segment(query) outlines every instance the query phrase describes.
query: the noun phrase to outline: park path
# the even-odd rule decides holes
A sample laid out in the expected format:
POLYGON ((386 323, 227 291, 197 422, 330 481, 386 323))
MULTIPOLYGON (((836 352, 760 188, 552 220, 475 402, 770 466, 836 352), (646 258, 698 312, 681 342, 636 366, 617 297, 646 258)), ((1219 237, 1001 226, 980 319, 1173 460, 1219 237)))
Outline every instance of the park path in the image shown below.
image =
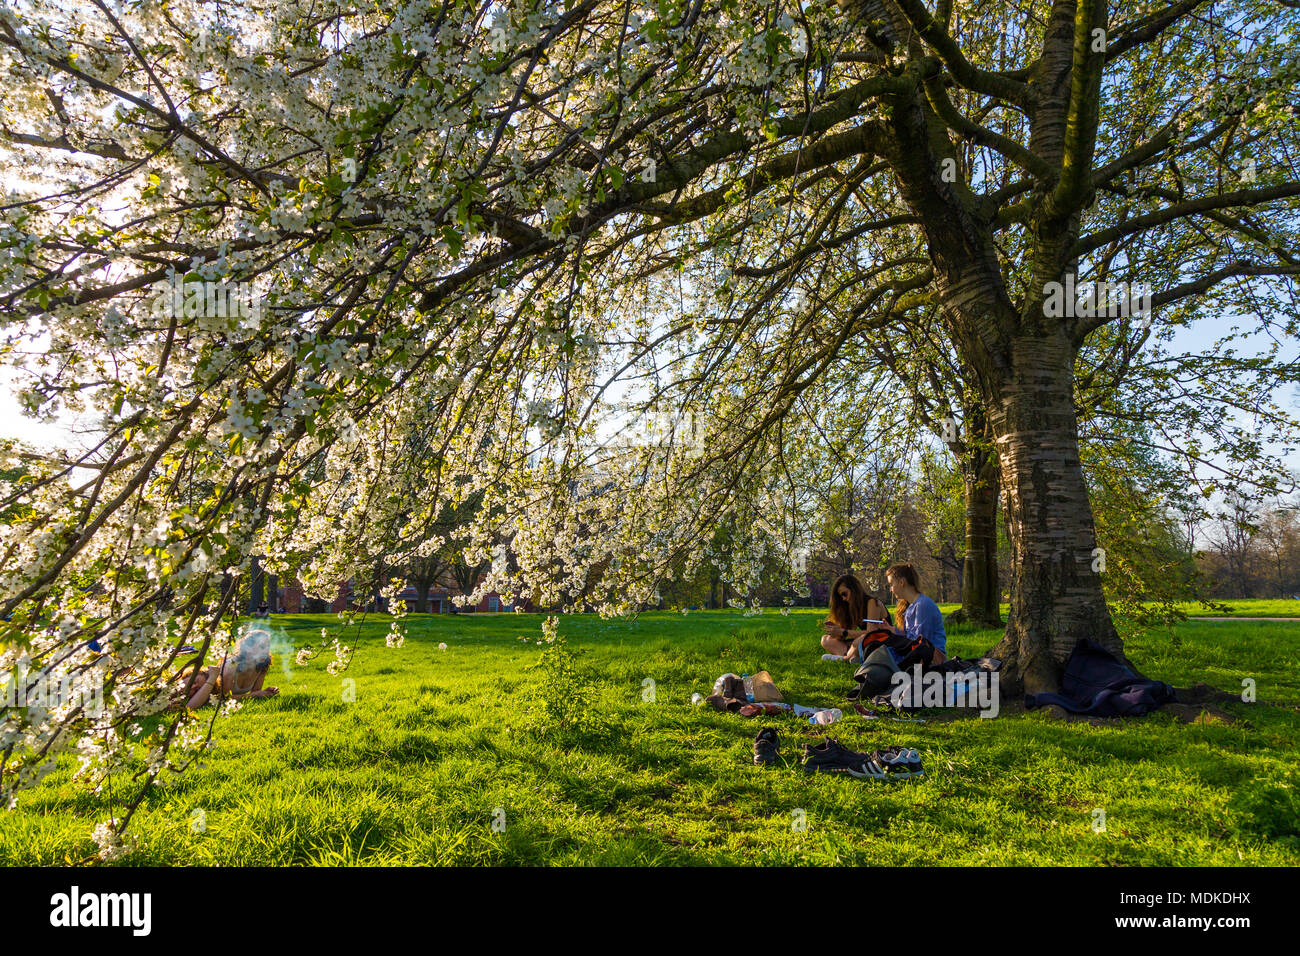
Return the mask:
POLYGON ((1294 617, 1234 617, 1222 616, 1220 617, 1190 617, 1186 620, 1193 621, 1211 621, 1230 622, 1235 621, 1258 622, 1285 622, 1300 621, 1300 618, 1294 617))

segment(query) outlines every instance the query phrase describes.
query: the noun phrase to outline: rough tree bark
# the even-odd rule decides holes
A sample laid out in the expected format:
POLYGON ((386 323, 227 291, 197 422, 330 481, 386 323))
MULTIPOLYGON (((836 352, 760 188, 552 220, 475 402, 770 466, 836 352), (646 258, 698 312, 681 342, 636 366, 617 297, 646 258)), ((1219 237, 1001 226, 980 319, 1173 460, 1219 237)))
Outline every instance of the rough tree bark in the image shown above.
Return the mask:
POLYGON ((959 619, 983 627, 999 627, 1003 625, 1000 608, 1000 583, 997 559, 997 537, 996 528, 999 505, 999 460, 988 448, 976 448, 969 453, 963 470, 965 505, 965 552, 962 571, 962 605, 959 619))
POLYGON ((992 654, 1007 660, 1002 680, 1031 694, 1057 688, 1061 665, 1080 638, 1092 638, 1122 657, 1122 644, 1110 618, 1102 587, 1093 518, 1079 455, 1071 372, 1075 350, 1062 333, 1016 337, 1010 348, 1012 374, 1000 384, 998 401, 990 403, 990 421, 998 445, 1006 525, 1013 545, 1010 578, 1011 607, 1005 637, 992 654))

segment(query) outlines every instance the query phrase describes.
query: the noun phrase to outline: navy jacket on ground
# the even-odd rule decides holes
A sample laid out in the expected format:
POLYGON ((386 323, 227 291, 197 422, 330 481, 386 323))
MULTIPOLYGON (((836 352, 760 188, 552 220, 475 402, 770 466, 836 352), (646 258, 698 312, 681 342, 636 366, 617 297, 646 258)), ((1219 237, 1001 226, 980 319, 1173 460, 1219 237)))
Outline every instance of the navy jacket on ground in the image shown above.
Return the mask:
POLYGON ((1108 651, 1092 640, 1082 638, 1067 661, 1061 684, 1061 694, 1047 693, 1026 696, 1025 705, 1028 709, 1056 704, 1073 713, 1095 716, 1139 716, 1175 699, 1173 688, 1168 684, 1140 677, 1108 651))

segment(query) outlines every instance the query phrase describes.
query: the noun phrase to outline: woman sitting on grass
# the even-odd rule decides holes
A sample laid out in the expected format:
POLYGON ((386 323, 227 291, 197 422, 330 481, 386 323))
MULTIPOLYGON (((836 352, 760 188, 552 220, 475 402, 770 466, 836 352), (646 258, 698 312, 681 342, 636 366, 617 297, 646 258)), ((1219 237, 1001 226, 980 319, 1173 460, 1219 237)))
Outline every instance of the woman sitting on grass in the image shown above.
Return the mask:
POLYGON ((886 579, 892 593, 898 600, 895 614, 897 626, 890 629, 913 640, 919 637, 927 639, 935 648, 933 663, 938 664, 946 660, 946 637, 942 614, 933 600, 919 591, 919 578, 915 569, 911 564, 894 564, 886 570, 886 579))
POLYGON ((888 626, 884 624, 863 623, 868 620, 887 621, 887 610, 882 602, 865 590, 853 574, 844 574, 836 580, 831 590, 828 619, 823 626, 824 632, 821 643, 828 656, 854 661, 860 660, 862 640, 869 632, 888 626))
POLYGON ((239 640, 220 666, 201 667, 199 659, 192 661, 177 675, 171 709, 178 709, 183 706, 193 710, 204 706, 214 693, 219 697, 229 696, 237 700, 248 698, 267 698, 279 695, 278 687, 262 688, 263 683, 272 661, 270 650, 270 636, 266 631, 252 630, 239 640))

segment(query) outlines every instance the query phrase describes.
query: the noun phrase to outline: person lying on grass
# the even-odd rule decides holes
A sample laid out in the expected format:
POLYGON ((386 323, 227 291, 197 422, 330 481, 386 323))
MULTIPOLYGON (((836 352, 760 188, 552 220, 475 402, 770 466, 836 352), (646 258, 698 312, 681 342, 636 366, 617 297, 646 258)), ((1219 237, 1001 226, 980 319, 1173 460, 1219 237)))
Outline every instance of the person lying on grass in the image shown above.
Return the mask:
POLYGON ((895 613, 895 626, 888 626, 892 632, 914 640, 919 637, 927 639, 935 648, 933 663, 938 664, 946 660, 946 637, 942 614, 934 601, 919 591, 919 576, 911 563, 894 564, 886 570, 886 579, 892 593, 898 601, 895 613))
POLYGON ((872 631, 887 627, 887 623, 870 623, 870 621, 887 622, 887 610, 880 600, 865 590, 854 574, 844 574, 836 580, 831 590, 827 621, 823 625, 822 647, 829 653, 855 661, 860 660, 862 639, 872 631))
POLYGON ((253 630, 240 639, 221 664, 203 668, 198 660, 192 661, 177 675, 171 709, 179 709, 183 706, 191 710, 200 708, 215 694, 219 697, 229 696, 237 700, 248 698, 267 698, 279 695, 278 687, 263 688, 263 683, 272 661, 269 647, 270 639, 268 632, 253 630), (189 679, 197 672, 193 682, 189 679))

